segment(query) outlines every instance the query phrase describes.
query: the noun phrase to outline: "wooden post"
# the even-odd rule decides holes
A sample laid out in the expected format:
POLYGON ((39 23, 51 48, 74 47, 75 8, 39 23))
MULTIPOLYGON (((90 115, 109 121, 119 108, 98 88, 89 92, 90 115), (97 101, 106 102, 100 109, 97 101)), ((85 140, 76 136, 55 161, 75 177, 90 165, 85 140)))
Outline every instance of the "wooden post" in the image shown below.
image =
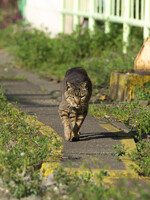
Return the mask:
POLYGON ((111 8, 111 1, 109 0, 105 0, 104 3, 104 7, 105 21, 105 33, 109 33, 110 31, 110 24, 109 20, 111 8))
POLYGON ((126 22, 125 23, 124 22, 123 25, 123 53, 125 54, 127 53, 127 49, 129 42, 130 27, 127 23, 126 23, 128 21, 130 12, 130 0, 123 0, 123 6, 124 4, 123 8, 123 12, 124 18, 126 22))
POLYGON ((94 14, 95 2, 94 0, 89 0, 89 14, 90 14, 88 26, 91 31, 95 30, 94 29, 95 20, 94 19, 92 15, 94 14))
POLYGON ((145 11, 144 22, 145 20, 144 31, 143 35, 144 41, 149 35, 150 37, 150 30, 147 26, 148 23, 150 23, 150 0, 145 0, 145 11))

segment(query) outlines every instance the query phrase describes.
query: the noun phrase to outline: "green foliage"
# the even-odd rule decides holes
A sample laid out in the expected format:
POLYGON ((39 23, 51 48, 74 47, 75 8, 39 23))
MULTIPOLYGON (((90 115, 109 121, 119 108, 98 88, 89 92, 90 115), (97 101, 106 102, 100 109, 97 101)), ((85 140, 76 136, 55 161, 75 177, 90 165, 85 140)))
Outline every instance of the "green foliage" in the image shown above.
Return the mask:
POLYGON ((41 185, 41 178, 39 172, 40 167, 44 159, 53 155, 51 155, 54 148, 59 149, 61 144, 59 140, 57 142, 56 138, 53 138, 53 133, 48 133, 52 135, 50 138, 46 136, 42 138, 39 134, 39 129, 35 125, 36 121, 31 121, 28 123, 26 122, 27 116, 24 112, 21 112, 13 107, 10 103, 9 104, 1 89, 0 91, 0 125, 1 129, 0 134, 0 161, 1 159, 0 168, 0 175, 2 179, 4 184, 9 190, 12 195, 19 198, 33 194, 36 195, 40 191, 41 185), (55 142, 52 141, 55 140, 55 142))
POLYGON ((130 157, 137 165, 137 167, 133 166, 132 166, 134 170, 140 174, 140 175, 147 176, 149 177, 150 175, 150 155, 149 157, 150 153, 150 135, 147 135, 147 139, 142 140, 137 143, 137 151, 135 151, 131 152, 130 157))
POLYGON ((125 103, 125 102, 118 103, 108 104, 101 102, 101 104, 97 105, 94 104, 90 105, 89 110, 90 113, 96 117, 104 119, 104 120, 107 119, 107 115, 108 116, 115 118, 119 121, 121 121, 125 123, 129 124, 129 121, 130 115, 132 111, 129 107, 130 103, 128 102, 125 103))
POLYGON ((141 106, 137 105, 137 107, 136 105, 134 109, 135 111, 136 112, 132 112, 131 117, 132 123, 135 125, 139 135, 140 140, 142 136, 142 135, 147 134, 149 134, 150 132, 150 112, 149 108, 148 108, 145 106, 141 106))
POLYGON ((150 82, 148 82, 142 87, 140 87, 139 84, 137 84, 135 92, 136 96, 136 100, 138 101, 141 100, 148 100, 150 103, 150 82))
POLYGON ((15 28, 14 25, 9 25, 7 28, 0 30, 0 47, 2 47, 7 48, 8 46, 11 47, 13 46, 13 51, 15 47, 14 48, 13 34, 11 33, 13 33, 15 28))
POLYGON ((142 37, 136 39, 133 34, 128 51, 128 55, 122 54, 122 26, 115 24, 111 24, 111 33, 105 34, 102 26, 96 26, 94 32, 87 29, 83 29, 79 28, 70 35, 64 34, 60 34, 55 38, 51 38, 49 33, 46 34, 41 31, 32 28, 28 26, 21 27, 14 26, 11 31, 10 35, 10 27, 9 27, 1 32, 5 32, 2 37, 5 42, 9 46, 11 46, 16 59, 19 65, 27 69, 32 70, 39 72, 44 72, 45 76, 63 79, 64 76, 67 69, 72 67, 81 66, 86 69, 94 84, 102 86, 109 86, 110 71, 127 71, 133 68, 133 62, 137 53, 139 50, 142 39, 142 37), (4 36, 8 36, 8 38, 4 36))
POLYGON ((16 76, 8 75, 2 75, 0 72, 0 80, 26 80, 26 77, 23 75, 14 75, 16 76))
POLYGON ((143 87, 139 87, 139 83, 136 87, 135 94, 135 98, 134 102, 130 104, 131 111, 133 110, 130 115, 130 117, 132 120, 132 124, 134 124, 135 125, 139 135, 139 139, 141 139, 142 135, 150 133, 150 112, 149 107, 147 107, 143 105, 139 105, 139 101, 142 100, 148 100, 146 101, 150 102, 150 84, 148 81, 143 87))
POLYGON ((125 155, 125 145, 120 146, 122 145, 115 145, 112 147, 116 150, 115 155, 116 156, 121 156, 125 155))
POLYGON ((19 29, 14 36, 15 42, 15 43, 19 49, 17 48, 15 53, 19 59, 23 61, 23 66, 25 66, 29 68, 31 68, 31 66, 38 67, 40 67, 41 63, 43 63, 43 66, 49 60, 51 52, 51 43, 48 37, 49 36, 44 34, 44 33, 37 30, 35 29, 33 30, 19 29))
POLYGON ((145 187, 141 187, 139 183, 133 180, 127 180, 129 179, 124 180, 120 179, 115 182, 111 186, 104 184, 104 176, 103 171, 99 171, 99 173, 94 173, 88 172, 84 173, 75 171, 76 172, 73 172, 66 170, 62 167, 61 167, 56 171, 54 173, 55 181, 56 181, 55 185, 51 187, 50 191, 49 192, 48 191, 46 196, 50 198, 47 199, 54 199, 60 200, 58 199, 63 199, 70 200, 68 199, 80 200, 78 199, 87 200, 100 200, 98 199, 109 200, 118 199, 122 200, 131 199, 131 200, 138 199, 144 199, 146 200, 150 198, 149 191, 149 187, 147 184, 145 187))

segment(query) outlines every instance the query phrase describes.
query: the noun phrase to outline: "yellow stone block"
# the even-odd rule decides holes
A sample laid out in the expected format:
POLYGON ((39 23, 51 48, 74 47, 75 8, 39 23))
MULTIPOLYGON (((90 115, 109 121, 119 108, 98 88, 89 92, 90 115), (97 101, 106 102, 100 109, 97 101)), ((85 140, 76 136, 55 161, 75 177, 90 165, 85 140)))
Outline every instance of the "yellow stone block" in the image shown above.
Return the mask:
POLYGON ((134 94, 136 85, 139 84, 140 87, 147 83, 148 82, 150 82, 150 75, 148 74, 129 73, 114 72, 111 73, 110 82, 110 98, 114 100, 114 99, 118 99, 120 101, 124 101, 134 99, 134 94))

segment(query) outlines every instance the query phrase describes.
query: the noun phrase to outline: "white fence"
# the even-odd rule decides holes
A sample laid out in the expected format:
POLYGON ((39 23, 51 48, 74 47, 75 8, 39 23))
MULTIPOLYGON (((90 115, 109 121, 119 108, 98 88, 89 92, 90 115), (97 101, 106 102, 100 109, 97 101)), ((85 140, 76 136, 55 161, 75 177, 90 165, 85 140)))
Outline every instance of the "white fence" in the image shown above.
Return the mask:
POLYGON ((76 25, 80 25, 81 19, 86 18, 88 18, 88 26, 92 31, 94 26, 95 20, 100 20, 104 21, 105 25, 105 31, 107 34, 110 30, 110 22, 119 23, 123 24, 123 40, 124 44, 123 51, 125 54, 127 51, 128 41, 128 37, 130 33, 130 26, 142 27, 143 29, 143 38, 146 39, 150 34, 150 0, 63 0, 62 20, 62 30, 63 32, 67 24, 70 15, 71 17, 72 15, 72 29, 75 29, 76 25))

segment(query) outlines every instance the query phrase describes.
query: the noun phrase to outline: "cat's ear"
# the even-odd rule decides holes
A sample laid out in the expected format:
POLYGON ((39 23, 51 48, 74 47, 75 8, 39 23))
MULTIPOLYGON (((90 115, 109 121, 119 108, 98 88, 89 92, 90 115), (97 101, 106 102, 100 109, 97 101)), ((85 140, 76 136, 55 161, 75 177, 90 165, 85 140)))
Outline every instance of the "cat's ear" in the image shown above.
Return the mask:
POLYGON ((86 81, 81 83, 80 84, 80 88, 83 90, 87 90, 88 88, 88 82, 86 81))
POLYGON ((71 83, 67 81, 66 84, 66 90, 73 89, 74 88, 74 84, 71 83))

